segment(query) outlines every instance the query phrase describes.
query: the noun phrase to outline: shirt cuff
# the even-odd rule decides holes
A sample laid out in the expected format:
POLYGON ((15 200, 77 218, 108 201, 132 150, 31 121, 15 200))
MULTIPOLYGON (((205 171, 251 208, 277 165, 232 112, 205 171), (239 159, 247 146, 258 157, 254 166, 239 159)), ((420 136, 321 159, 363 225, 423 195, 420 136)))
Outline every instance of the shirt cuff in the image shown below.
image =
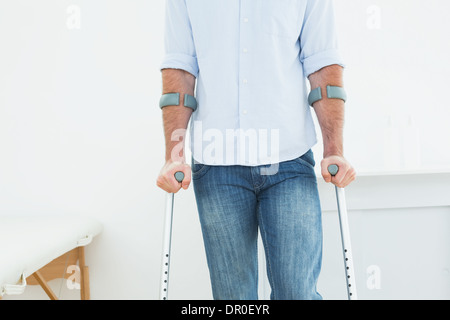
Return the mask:
POLYGON ((186 71, 190 73, 197 78, 199 73, 199 69, 198 65, 197 58, 184 54, 166 54, 160 67, 161 70, 166 69, 181 69, 186 71))
POLYGON ((345 65, 337 49, 331 49, 329 50, 323 51, 303 59, 302 61, 305 77, 309 77, 313 73, 314 73, 327 66, 334 65, 336 64, 345 67, 345 65))

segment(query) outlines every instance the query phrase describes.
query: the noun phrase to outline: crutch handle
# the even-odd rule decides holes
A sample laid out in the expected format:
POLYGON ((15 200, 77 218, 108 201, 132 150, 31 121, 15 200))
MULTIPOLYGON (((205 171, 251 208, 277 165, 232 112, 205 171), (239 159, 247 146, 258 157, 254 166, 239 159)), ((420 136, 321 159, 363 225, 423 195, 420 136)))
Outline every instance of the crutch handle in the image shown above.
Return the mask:
POLYGON ((185 176, 183 172, 179 171, 174 174, 176 180, 181 183, 184 179, 185 176))
POLYGON ((328 172, 333 176, 334 176, 338 173, 339 169, 339 167, 337 165, 333 164, 334 165, 330 165, 328 168, 328 172))

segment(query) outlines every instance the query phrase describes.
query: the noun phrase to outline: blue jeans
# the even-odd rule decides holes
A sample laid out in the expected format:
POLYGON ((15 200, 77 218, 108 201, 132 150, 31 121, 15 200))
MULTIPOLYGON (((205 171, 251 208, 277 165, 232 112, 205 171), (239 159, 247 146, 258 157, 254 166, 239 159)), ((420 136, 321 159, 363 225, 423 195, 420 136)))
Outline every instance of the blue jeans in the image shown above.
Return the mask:
POLYGON ((192 162, 194 188, 203 236, 214 299, 229 300, 258 300, 257 288, 258 280, 257 240, 259 227, 267 261, 267 272, 271 289, 271 299, 280 300, 312 300, 322 299, 316 288, 322 260, 322 232, 321 211, 314 166, 313 151, 309 151, 304 155, 294 160, 280 163, 277 173, 272 175, 262 175, 260 170, 270 166, 251 167, 237 166, 210 166, 192 162))

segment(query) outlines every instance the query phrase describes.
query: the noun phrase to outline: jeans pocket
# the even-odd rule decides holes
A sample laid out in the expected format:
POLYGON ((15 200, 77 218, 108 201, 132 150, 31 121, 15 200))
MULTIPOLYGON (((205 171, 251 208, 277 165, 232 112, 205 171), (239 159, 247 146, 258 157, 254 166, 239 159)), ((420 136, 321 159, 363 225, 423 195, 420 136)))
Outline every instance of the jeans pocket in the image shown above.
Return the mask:
POLYGON ((297 162, 301 164, 301 165, 305 165, 311 168, 312 169, 314 169, 315 165, 314 155, 312 151, 313 150, 310 150, 300 157, 294 160, 297 162))
POLYGON ((299 11, 300 9, 298 0, 263 0, 263 21, 262 28, 265 33, 276 36, 286 38, 294 38, 299 36, 301 27, 299 21, 299 11))
POLYGON ((205 175, 208 170, 209 170, 210 166, 197 162, 194 160, 192 160, 192 166, 191 164, 192 174, 192 179, 195 180, 199 179, 205 175))

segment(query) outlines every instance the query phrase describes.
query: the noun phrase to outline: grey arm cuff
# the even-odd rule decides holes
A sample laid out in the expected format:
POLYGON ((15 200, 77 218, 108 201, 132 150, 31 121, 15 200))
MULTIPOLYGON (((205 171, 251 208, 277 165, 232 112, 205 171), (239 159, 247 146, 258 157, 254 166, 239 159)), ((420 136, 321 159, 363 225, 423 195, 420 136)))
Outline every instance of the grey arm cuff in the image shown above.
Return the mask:
MULTIPOLYGON (((327 86, 327 98, 332 99, 338 99, 343 100, 345 103, 347 99, 347 95, 346 92, 343 88, 335 86, 327 86)), ((314 103, 319 101, 323 99, 322 93, 321 91, 321 87, 319 87, 311 91, 308 97, 308 104, 312 107, 314 103)))
MULTIPOLYGON (((159 104, 161 109, 168 106, 178 106, 180 103, 180 93, 169 93, 161 96, 159 104)), ((190 108, 194 111, 196 111, 197 107, 197 102, 196 98, 190 95, 186 94, 185 93, 184 100, 184 107, 186 107, 190 108)))

